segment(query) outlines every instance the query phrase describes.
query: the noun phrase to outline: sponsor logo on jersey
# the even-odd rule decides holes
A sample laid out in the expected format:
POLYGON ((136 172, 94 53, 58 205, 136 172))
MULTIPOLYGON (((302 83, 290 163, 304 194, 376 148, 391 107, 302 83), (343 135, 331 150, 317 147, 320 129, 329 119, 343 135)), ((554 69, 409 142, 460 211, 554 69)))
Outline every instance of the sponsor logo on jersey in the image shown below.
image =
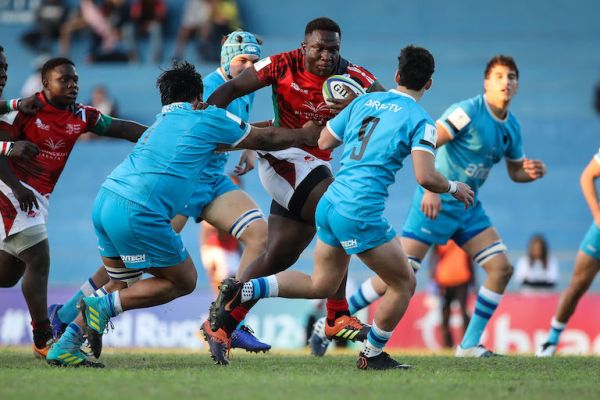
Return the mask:
POLYGON ((50 126, 46 124, 43 123, 40 118, 37 118, 35 121, 37 128, 43 130, 48 131, 50 130, 50 126))
POLYGON ((308 90, 304 89, 303 89, 295 82, 291 82, 290 85, 291 88, 302 93, 307 94, 308 94, 308 90))
POLYGON ((42 144, 43 146, 40 150, 40 155, 45 158, 53 160, 59 160, 67 157, 69 152, 63 151, 58 151, 65 148, 66 148, 66 143, 61 139, 55 142, 52 138, 46 138, 42 144))
POLYGON ((470 163, 465 170, 465 174, 470 177, 482 180, 485 180, 488 176, 490 172, 490 168, 487 167, 483 164, 477 164, 470 163))
POLYGON ((392 103, 381 103, 380 101, 376 100, 369 99, 364 105, 366 107, 374 108, 375 110, 379 110, 383 111, 387 110, 395 113, 403 109, 402 108, 402 107, 396 104, 392 103))
POLYGON ((351 240, 342 241, 340 242, 343 248, 346 249, 358 248, 358 243, 357 239, 349 239, 351 240))
POLYGON ((144 254, 140 254, 136 255, 121 255, 121 258, 123 262, 128 263, 136 263, 145 262, 146 260, 146 255, 144 254))
POLYGON ((70 124, 70 123, 66 125, 66 133, 69 135, 77 134, 78 136, 81 132, 81 126, 78 124, 70 124))
POLYGON ((328 106, 325 102, 321 102, 316 105, 313 102, 309 101, 304 101, 303 106, 310 110, 311 112, 316 113, 322 112, 328 110, 328 106))

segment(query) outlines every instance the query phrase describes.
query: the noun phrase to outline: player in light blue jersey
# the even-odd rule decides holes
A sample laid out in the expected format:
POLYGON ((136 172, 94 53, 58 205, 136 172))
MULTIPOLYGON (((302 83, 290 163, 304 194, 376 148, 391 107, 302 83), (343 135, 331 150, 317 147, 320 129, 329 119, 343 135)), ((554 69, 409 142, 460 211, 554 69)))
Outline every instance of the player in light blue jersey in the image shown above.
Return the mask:
POLYGON ((179 236, 171 227, 171 219, 187 204, 195 190, 198 177, 209 161, 212 153, 219 148, 279 149, 316 142, 320 129, 315 126, 294 130, 276 127, 258 128, 252 126, 225 110, 212 107, 200 110, 202 95, 202 79, 191 64, 181 63, 162 73, 157 82, 163 106, 154 123, 145 131, 128 157, 111 173, 102 186, 94 204, 93 219, 102 260, 111 280, 105 287, 109 295, 102 297, 84 297, 80 303, 81 315, 69 325, 59 340, 50 350, 47 359, 51 364, 62 365, 77 364, 85 359, 80 350, 85 332, 93 354, 98 358, 102 348, 102 336, 110 319, 126 310, 149 307, 166 303, 178 297, 191 293, 195 288, 197 272, 179 236), (145 272, 154 276, 147 279, 138 279, 145 272))
MULTIPOLYGON (((244 246, 244 251, 240 266, 242 270, 259 255, 264 252, 267 233, 267 226, 261 211, 254 201, 225 175, 224 170, 229 152, 215 152, 211 156, 206 167, 202 170, 195 193, 190 200, 173 220, 172 225, 177 233, 182 230, 189 216, 205 220, 220 229, 231 232, 244 246)), ((249 68, 260 58, 262 41, 253 34, 245 31, 236 31, 225 37, 223 42, 220 67, 203 79, 205 99, 219 86, 249 68)), ((65 328, 78 315, 77 306, 84 296, 101 296, 105 294, 102 288, 110 280, 105 269, 102 265, 65 304, 52 304, 48 310, 55 339, 60 337, 65 328)), ((249 351, 264 351, 271 349, 269 345, 261 342, 253 336, 250 329, 241 324, 232 337, 231 346, 244 348, 249 351)), ((248 121, 254 97, 254 93, 235 99, 226 109, 244 121, 248 121)), ((238 175, 242 175, 254 168, 255 152, 251 150, 244 150, 235 171, 238 175)), ((255 126, 267 126, 264 122, 255 126)), ((209 344, 217 339, 209 338, 209 344)))
MULTIPOLYGON (((516 182, 529 182, 543 177, 547 171, 543 161, 527 159, 523 153, 520 128, 515 116, 508 110, 510 103, 518 88, 518 69, 512 57, 500 55, 492 58, 487 64, 484 75, 484 94, 451 106, 436 123, 438 132, 436 166, 446 178, 466 181, 475 191, 475 204, 468 212, 462 212, 462 204, 447 195, 439 195, 421 188, 417 189, 403 230, 402 243, 414 270, 418 270, 422 259, 433 244, 444 244, 451 238, 468 253, 488 274, 486 279, 478 294, 474 312, 461 343, 457 348, 456 355, 462 357, 488 357, 495 354, 480 345, 480 340, 487 323, 498 305, 512 274, 513 269, 506 255, 507 250, 484 210, 477 194, 487 177, 492 166, 505 157, 509 177, 516 182)), ((361 290, 350 298, 351 311, 356 311, 366 306, 386 291, 386 285, 380 278, 376 277, 361 286, 361 290)))
POLYGON ((426 49, 409 46, 401 51, 396 75, 397 89, 386 92, 366 94, 357 98, 337 116, 328 122, 319 139, 319 147, 324 150, 344 144, 341 166, 334 180, 318 203, 315 219, 318 237, 312 276, 294 271, 287 271, 242 283, 229 278, 222 283, 220 293, 210 312, 211 325, 219 326, 227 315, 226 307, 232 308, 242 303, 268 297, 305 298, 327 298, 338 290, 347 271, 351 255, 355 254, 387 283, 388 288, 376 312, 373 325, 361 331, 341 330, 338 336, 365 341, 365 349, 361 352, 357 364, 358 369, 405 369, 411 367, 393 360, 383 349, 405 311, 415 288, 415 277, 393 228, 383 216, 389 186, 395 181, 395 174, 402 166, 404 158, 412 154, 415 176, 419 184, 436 193, 448 192, 466 207, 471 206, 473 193, 468 185, 448 180, 436 171, 434 166, 436 134, 434 122, 417 102, 431 86, 434 67, 433 57, 426 49))
MULTIPOLYGON (((584 238, 577 254, 572 277, 566 290, 562 293, 554 315, 550 323, 550 331, 546 341, 536 350, 536 357, 549 357, 555 354, 560 337, 568 322, 575 310, 579 301, 588 289, 600 269, 600 205, 595 182, 600 176, 600 149, 595 155, 581 174, 580 181, 583 194, 593 217, 593 221, 584 238)), ((596 86, 595 101, 596 112, 600 113, 600 80, 596 86)))

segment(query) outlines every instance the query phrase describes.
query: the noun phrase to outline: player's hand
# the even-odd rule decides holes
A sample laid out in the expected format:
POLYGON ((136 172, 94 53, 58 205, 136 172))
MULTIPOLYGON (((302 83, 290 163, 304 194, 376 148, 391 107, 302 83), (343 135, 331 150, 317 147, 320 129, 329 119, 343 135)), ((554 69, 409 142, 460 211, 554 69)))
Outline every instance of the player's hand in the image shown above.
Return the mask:
POLYGON ((523 162, 523 169, 528 176, 533 180, 539 179, 546 175, 547 169, 543 161, 539 160, 532 160, 526 158, 523 162))
POLYGON ((322 123, 315 121, 309 121, 304 124, 302 129, 306 133, 305 138, 305 144, 309 146, 316 146, 322 130, 322 123))
POLYGON ((421 211, 425 214, 428 219, 434 220, 436 219, 442 207, 441 202, 440 195, 436 193, 425 191, 422 200, 421 207, 421 211))
POLYGON ((39 153, 39 147, 35 144, 28 141, 18 141, 13 143, 14 144, 8 156, 8 157, 12 159, 23 160, 28 160, 38 155, 39 153))
POLYGON ((32 211, 34 207, 39 209, 39 205, 36 197, 33 191, 20 184, 18 186, 12 189, 13 193, 15 197, 19 203, 20 208, 23 212, 27 212, 32 211))
POLYGON ((234 174, 241 176, 254 169, 256 160, 256 152, 252 150, 244 150, 241 155, 238 163, 234 169, 234 174))
POLYGON ((33 95, 28 97, 20 99, 17 105, 18 111, 22 112, 27 115, 31 115, 35 113, 44 107, 44 105, 40 99, 35 95, 33 95))
POLYGON ((600 214, 596 215, 594 215, 594 222, 596 226, 600 228, 600 214))
POLYGON ((348 94, 344 99, 337 99, 331 98, 325 99, 331 113, 336 114, 340 112, 358 96, 351 88, 346 85, 343 85, 348 94))
POLYGON ((464 204, 466 209, 473 205, 474 201, 474 193, 470 186, 464 183, 460 182, 456 182, 457 184, 457 191, 451 195, 455 198, 460 201, 464 204))

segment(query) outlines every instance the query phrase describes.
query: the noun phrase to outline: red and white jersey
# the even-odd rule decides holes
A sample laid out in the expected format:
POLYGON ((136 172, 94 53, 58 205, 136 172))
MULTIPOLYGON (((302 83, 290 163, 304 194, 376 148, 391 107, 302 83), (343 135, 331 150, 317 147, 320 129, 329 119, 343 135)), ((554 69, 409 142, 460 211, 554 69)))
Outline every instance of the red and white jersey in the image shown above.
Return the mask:
POLYGON ((43 93, 37 93, 38 98, 44 103, 44 108, 32 115, 28 115, 18 112, 9 113, 0 118, 0 130, 7 131, 11 134, 14 141, 26 140, 38 145, 40 152, 36 157, 26 161, 16 161, 9 160, 10 167, 20 181, 28 184, 45 196, 52 192, 63 170, 72 149, 80 135, 93 129, 102 116, 100 111, 92 107, 76 104, 66 109, 59 109, 48 103, 43 93))
POLYGON ((17 178, 27 187, 33 190, 40 204, 40 209, 31 211, 27 213, 22 212, 10 189, 4 183, 0 183, 0 212, 2 216, 2 225, 0 229, 0 239, 4 239, 8 236, 19 232, 28 227, 45 223, 47 218, 48 200, 66 164, 67 160, 74 145, 80 135, 94 129, 102 117, 101 112, 94 108, 78 104, 66 109, 59 109, 48 103, 43 93, 37 93, 38 98, 44 103, 44 107, 33 115, 28 115, 18 112, 11 112, 0 117, 0 131, 9 132, 14 141, 26 140, 38 145, 40 152, 36 157, 26 161, 14 161, 9 159, 9 166, 17 178))
MULTIPOLYGON (((322 94, 322 85, 328 77, 316 75, 304 69, 304 57, 301 48, 295 50, 268 57, 256 62, 254 66, 260 80, 265 86, 272 85, 273 101, 276 106, 275 111, 275 125, 290 128, 300 128, 310 120, 319 121, 323 123, 334 117, 326 104, 322 94)), ((340 57, 339 63, 333 74, 347 75, 356 81, 366 90, 372 86, 376 79, 370 72, 363 68, 352 64, 340 57)), ((306 151, 323 160, 330 160, 331 150, 321 150, 317 147, 303 147, 306 151)))
POLYGON ((39 206, 28 212, 23 212, 20 208, 19 204, 12 191, 4 182, 0 180, 0 208, 2 217, 0 221, 0 240, 4 240, 8 237, 24 230, 30 227, 47 223, 48 213, 48 200, 47 196, 43 196, 34 188, 23 182, 23 185, 34 192, 39 206))

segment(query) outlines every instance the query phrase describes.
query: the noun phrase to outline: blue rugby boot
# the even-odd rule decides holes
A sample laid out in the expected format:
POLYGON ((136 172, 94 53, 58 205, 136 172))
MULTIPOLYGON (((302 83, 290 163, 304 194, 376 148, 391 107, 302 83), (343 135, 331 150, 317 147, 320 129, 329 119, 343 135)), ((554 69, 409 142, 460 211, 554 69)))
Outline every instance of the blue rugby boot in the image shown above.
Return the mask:
POLYGON ((53 304, 48 307, 48 314, 51 325, 52 335, 55 340, 59 339, 65 330, 69 323, 65 323, 59 318, 58 311, 62 308, 63 304, 53 304))
POLYGON ((110 323, 110 318, 116 315, 112 301, 112 293, 103 297, 87 297, 82 299, 79 305, 84 321, 83 330, 86 336, 93 355, 98 359, 102 350, 102 338, 110 323))
POLYGON ((252 329, 248 326, 242 325, 233 332, 231 336, 231 347, 243 349, 249 352, 266 352, 271 349, 271 345, 260 341, 259 339, 255 337, 252 329))
POLYGON ((74 323, 68 325, 60 339, 51 347, 46 357, 47 363, 53 366, 66 367, 78 367, 103 368, 105 364, 88 361, 86 354, 83 353, 80 348, 84 341, 82 328, 74 323))

